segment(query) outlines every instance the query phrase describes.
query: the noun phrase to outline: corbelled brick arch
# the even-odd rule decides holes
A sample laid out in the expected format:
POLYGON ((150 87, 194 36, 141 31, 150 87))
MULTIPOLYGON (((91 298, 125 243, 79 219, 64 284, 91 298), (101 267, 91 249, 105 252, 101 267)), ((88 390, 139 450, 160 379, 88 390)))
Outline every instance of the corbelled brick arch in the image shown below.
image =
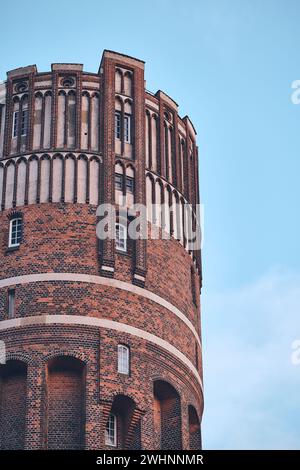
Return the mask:
MULTIPOLYGON (((3 371, 4 389, 23 390, 22 406, 18 408, 18 425, 25 433, 19 432, 19 442, 11 435, 11 446, 32 449, 58 448, 187 449, 194 445, 190 440, 190 429, 195 427, 195 414, 188 415, 188 405, 192 405, 197 412, 200 429, 203 406, 201 333, 200 328, 201 252, 193 250, 189 239, 191 230, 186 221, 187 206, 194 219, 199 201, 196 132, 189 118, 180 116, 177 103, 162 90, 152 93, 145 88, 144 61, 123 54, 105 50, 97 73, 86 72, 81 64, 53 63, 49 72, 40 73, 34 65, 8 71, 6 81, 0 84, 0 340, 5 342, 9 360, 3 371), (118 239, 99 240, 95 229, 102 220, 97 209, 102 202, 115 207, 118 239), (139 211, 123 216, 135 204, 146 204, 148 231, 154 238, 132 240, 128 238, 128 225, 139 215, 139 211), (114 418, 120 433, 117 446, 113 445, 114 418), (111 440, 106 444, 107 423, 110 415, 111 440), (11 362, 25 359, 25 366, 14 367, 11 362)), ((6 421, 17 418, 8 401, 2 403, 1 413, 6 421)))
POLYGON ((0 169, 0 181, 2 181, 1 204, 2 210, 14 207, 26 206, 32 204, 56 203, 60 202, 98 205, 100 200, 101 157, 93 155, 68 153, 54 153, 53 155, 49 154, 36 154, 8 160, 4 167, 1 162, 0 169))
MULTIPOLYGON (((135 402, 131 397, 121 394, 116 394, 112 401, 111 408, 105 408, 109 410, 109 414, 105 413, 103 417, 107 419, 106 426, 106 435, 109 427, 109 421, 113 419, 116 427, 115 432, 116 437, 115 442, 115 447, 118 449, 137 450, 141 449, 141 419, 143 412, 139 410, 135 402)), ((104 444, 108 445, 107 440, 104 444)))
POLYGON ((163 380, 156 380, 154 383, 154 405, 155 427, 155 431, 161 450, 178 450, 182 449, 182 430, 181 399, 179 394, 175 388, 169 383, 163 380))

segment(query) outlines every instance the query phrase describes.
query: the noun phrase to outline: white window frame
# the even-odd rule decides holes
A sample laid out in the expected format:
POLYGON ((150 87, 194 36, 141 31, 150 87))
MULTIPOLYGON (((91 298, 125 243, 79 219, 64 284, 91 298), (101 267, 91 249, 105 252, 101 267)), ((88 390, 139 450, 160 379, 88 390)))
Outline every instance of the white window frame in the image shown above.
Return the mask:
POLYGON ((8 294, 8 318, 13 318, 15 314, 15 289, 9 289, 8 294))
POLYGON ((105 444, 112 447, 117 447, 117 418, 115 414, 111 413, 110 412, 108 419, 105 429, 105 444))
POLYGON ((12 248, 20 246, 21 241, 22 237, 23 223, 23 219, 20 217, 15 217, 10 220, 9 233, 9 245, 8 243, 9 248, 12 248), (21 228, 21 234, 20 241, 18 242, 14 242, 12 241, 13 231, 13 226, 14 222, 17 222, 17 229, 20 224, 21 228))
POLYGON ((119 344, 118 347, 118 373, 124 374, 125 375, 129 375, 130 373, 130 348, 127 346, 123 344, 119 344))
POLYGON ((17 110, 13 112, 13 120, 12 133, 12 137, 15 138, 18 136, 19 118, 19 110, 17 110))
POLYGON ((131 115, 129 114, 125 114, 124 117, 124 141, 127 143, 131 143, 131 115))
POLYGON ((125 225, 118 223, 116 223, 115 228, 115 240, 116 248, 118 251, 127 252, 127 228, 125 225), (122 230, 122 237, 120 236, 121 232, 122 230))

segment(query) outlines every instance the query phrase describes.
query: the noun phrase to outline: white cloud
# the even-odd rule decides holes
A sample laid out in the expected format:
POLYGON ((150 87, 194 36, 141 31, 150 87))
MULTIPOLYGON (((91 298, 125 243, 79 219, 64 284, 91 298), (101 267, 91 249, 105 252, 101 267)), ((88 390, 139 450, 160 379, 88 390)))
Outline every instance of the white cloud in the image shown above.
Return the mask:
POLYGON ((202 319, 203 325, 203 346, 205 401, 205 411, 203 423, 203 445, 207 449, 300 449, 300 366, 293 365, 291 360, 293 340, 300 339, 300 275, 274 269, 255 282, 236 290, 204 296, 202 319))

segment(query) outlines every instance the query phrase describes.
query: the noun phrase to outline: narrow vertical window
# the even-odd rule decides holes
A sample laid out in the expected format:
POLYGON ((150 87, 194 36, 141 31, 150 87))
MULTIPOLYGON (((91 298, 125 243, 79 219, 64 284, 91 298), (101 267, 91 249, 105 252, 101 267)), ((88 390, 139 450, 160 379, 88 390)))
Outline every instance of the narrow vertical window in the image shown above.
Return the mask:
POLYGON ((15 314, 15 289, 9 289, 8 294, 8 318, 13 318, 15 314))
POLYGON ((199 368, 198 352, 198 345, 196 341, 195 344, 195 364, 197 371, 199 368))
POLYGON ((119 173, 115 173, 115 189, 118 190, 123 191, 123 175, 119 173))
POLYGON ((130 352, 128 347, 124 345, 120 344, 119 346, 118 344, 118 373, 129 375, 130 365, 130 352))
POLYGON ((193 267, 191 267, 191 285, 192 297, 194 305, 197 306, 197 301, 196 284, 196 278, 195 280, 196 275, 193 267))
POLYGON ((126 143, 131 143, 131 116, 129 115, 125 115, 124 118, 124 139, 126 143))
POLYGON ((132 177, 126 176, 126 192, 129 193, 133 194, 134 192, 134 179, 132 177))
POLYGON ((19 111, 15 111, 13 114, 13 137, 17 137, 18 133, 18 129, 19 115, 19 111))
POLYGON ((110 414, 106 425, 105 434, 105 444, 109 446, 113 446, 116 447, 117 445, 117 419, 115 415, 111 413, 110 414))
POLYGON ((120 251, 125 252, 127 251, 127 231, 125 226, 121 224, 117 223, 116 226, 116 234, 115 239, 116 245, 116 249, 120 251))
POLYGON ((27 135, 28 125, 28 109, 26 109, 22 111, 21 131, 21 136, 25 136, 27 135))
POLYGON ((20 218, 14 218, 10 221, 9 238, 9 247, 18 247, 20 244, 22 240, 22 229, 23 223, 22 218, 18 217, 20 218))
POLYGON ((0 133, 1 135, 2 123, 3 119, 3 115, 4 105, 2 104, 0 104, 0 133))
POLYGON ((118 111, 116 111, 115 114, 115 138, 120 139, 121 139, 121 113, 118 111))

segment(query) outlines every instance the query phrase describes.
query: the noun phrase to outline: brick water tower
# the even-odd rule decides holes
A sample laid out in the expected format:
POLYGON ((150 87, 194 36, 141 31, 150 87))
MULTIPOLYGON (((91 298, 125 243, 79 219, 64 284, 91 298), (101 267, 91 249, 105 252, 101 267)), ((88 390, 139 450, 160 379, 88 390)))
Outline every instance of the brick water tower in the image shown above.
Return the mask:
POLYGON ((199 200, 196 132, 189 118, 179 116, 177 103, 161 90, 153 94, 145 89, 144 61, 105 49, 98 73, 85 72, 81 64, 53 63, 50 72, 38 72, 35 65, 8 71, 6 81, 0 85, 0 339, 6 350, 6 363, 0 366, 0 449, 200 449, 203 402, 200 315, 201 263, 200 249, 193 249, 186 234, 184 208, 190 206, 193 220, 199 200), (120 208, 131 207, 134 203, 146 205, 148 229, 158 233, 157 239, 128 237, 128 221, 120 208), (115 236, 100 241, 96 233, 98 220, 97 207, 105 202, 116 208, 115 236))

